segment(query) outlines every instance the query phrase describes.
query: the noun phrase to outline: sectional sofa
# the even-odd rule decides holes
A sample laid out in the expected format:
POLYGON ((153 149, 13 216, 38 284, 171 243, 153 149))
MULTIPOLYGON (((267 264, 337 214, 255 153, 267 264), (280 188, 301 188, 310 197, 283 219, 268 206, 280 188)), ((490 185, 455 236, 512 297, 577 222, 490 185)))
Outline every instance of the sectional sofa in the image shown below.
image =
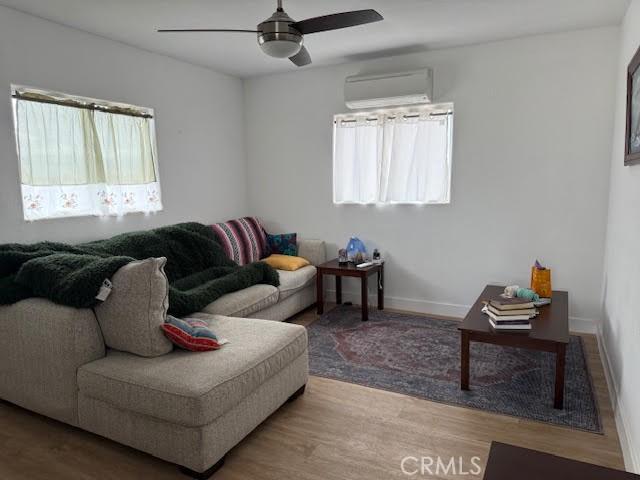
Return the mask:
POLYGON ((305 327, 272 320, 284 320, 315 302, 315 266, 325 261, 324 242, 300 239, 298 253, 313 264, 295 272, 280 272, 281 286, 256 285, 221 297, 195 316, 205 320, 218 335, 230 341, 222 349, 210 352, 189 352, 175 348, 165 355, 145 357, 107 347, 95 309, 75 309, 38 298, 27 299, 13 305, 0 307, 0 398, 33 411, 122 443, 178 465, 183 472, 195 478, 207 478, 222 465, 227 452, 284 403, 302 393, 308 378, 307 336, 305 327))

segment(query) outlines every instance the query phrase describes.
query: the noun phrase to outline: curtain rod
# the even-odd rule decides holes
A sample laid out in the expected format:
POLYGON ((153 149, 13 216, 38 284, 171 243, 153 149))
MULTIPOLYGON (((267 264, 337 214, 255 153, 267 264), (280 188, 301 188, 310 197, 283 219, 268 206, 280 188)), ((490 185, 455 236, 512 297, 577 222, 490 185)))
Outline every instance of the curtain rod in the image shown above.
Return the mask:
MULTIPOLYGON (((440 113, 430 113, 429 116, 443 116, 452 115, 454 112, 444 112, 440 113)), ((411 115, 403 115, 403 118, 417 118, 421 117, 421 114, 415 114, 411 115)), ((348 120, 338 120, 342 123, 354 123, 358 121, 357 119, 352 119, 348 120)), ((365 121, 375 121, 380 119, 376 117, 374 118, 365 118, 365 121)), ((396 116, 386 117, 391 120, 397 118, 396 116)))
POLYGON ((57 105, 102 112, 128 116, 142 118, 152 119, 153 115, 145 113, 130 111, 116 107, 103 106, 95 103, 89 104, 76 103, 75 101, 70 101, 39 98, 37 99, 22 95, 16 92, 12 94, 12 98, 23 101, 28 101, 38 103, 52 104, 57 105))

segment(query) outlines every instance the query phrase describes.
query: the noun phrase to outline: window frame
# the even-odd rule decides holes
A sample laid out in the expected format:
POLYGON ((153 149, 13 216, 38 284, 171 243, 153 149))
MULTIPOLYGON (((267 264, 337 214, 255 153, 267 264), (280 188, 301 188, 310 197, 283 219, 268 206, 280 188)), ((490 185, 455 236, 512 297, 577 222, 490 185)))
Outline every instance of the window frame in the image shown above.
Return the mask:
MULTIPOLYGON (((154 109, 135 105, 57 92, 21 85, 11 84, 12 125, 18 166, 18 185, 21 197, 22 215, 24 221, 29 222, 44 220, 55 220, 63 218, 99 217, 122 216, 130 214, 139 213, 146 215, 163 211, 162 197, 158 156, 157 137, 154 109), (152 162, 155 181, 138 185, 121 183, 117 184, 104 182, 99 184, 93 183, 79 184, 78 187, 90 187, 96 185, 103 185, 109 189, 121 189, 128 186, 134 188, 143 185, 153 186, 152 194, 157 197, 156 204, 153 208, 141 208, 151 202, 136 202, 141 205, 125 207, 123 199, 117 213, 112 212, 110 207, 105 208, 108 212, 103 211, 99 212, 89 204, 85 205, 81 211, 69 211, 62 214, 59 208, 54 210, 55 214, 39 216, 34 218, 28 215, 25 191, 38 186, 24 184, 20 142, 18 101, 29 101, 42 104, 49 104, 88 110, 110 115, 121 115, 144 118, 147 122, 143 129, 148 129, 148 154, 152 162)), ((71 189, 73 185, 61 183, 43 186, 62 189, 71 189)))

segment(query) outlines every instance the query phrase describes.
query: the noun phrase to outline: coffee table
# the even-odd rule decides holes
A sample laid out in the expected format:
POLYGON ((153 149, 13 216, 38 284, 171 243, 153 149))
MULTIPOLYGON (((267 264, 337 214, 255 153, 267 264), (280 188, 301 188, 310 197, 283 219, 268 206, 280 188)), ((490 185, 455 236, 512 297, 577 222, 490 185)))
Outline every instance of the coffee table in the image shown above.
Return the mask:
POLYGON ((335 275, 336 289, 336 304, 342 304, 342 277, 352 277, 359 278, 361 282, 361 297, 362 321, 368 321, 368 277, 377 272, 377 276, 378 310, 384 310, 384 263, 380 264, 376 264, 363 268, 358 268, 352 264, 341 265, 338 261, 338 258, 317 266, 317 312, 319 315, 323 314, 324 306, 323 275, 335 275))
POLYGON ((489 323, 487 314, 482 313, 483 302, 497 297, 504 291, 504 287, 498 286, 487 286, 464 319, 459 329, 461 333, 461 390, 469 390, 470 362, 470 345, 471 341, 556 353, 555 386, 554 408, 563 409, 566 347, 569 341, 568 293, 563 291, 553 291, 553 298, 551 304, 539 308, 539 314, 532 322, 532 330, 524 332, 513 332, 495 331, 489 323))
POLYGON ((492 442, 483 480, 512 480, 516 478, 523 480, 557 479, 568 480, 640 480, 640 476, 630 473, 577 461, 550 454, 496 442, 492 442))

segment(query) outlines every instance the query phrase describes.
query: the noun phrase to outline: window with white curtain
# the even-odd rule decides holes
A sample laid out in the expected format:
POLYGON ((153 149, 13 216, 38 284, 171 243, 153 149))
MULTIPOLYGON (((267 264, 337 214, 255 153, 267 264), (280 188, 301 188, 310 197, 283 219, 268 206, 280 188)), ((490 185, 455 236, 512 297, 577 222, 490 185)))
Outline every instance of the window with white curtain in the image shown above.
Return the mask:
POLYGON ((122 215, 135 212, 154 212, 162 209, 156 150, 153 110, 149 109, 20 87, 13 87, 14 122, 19 162, 24 219, 29 221, 53 218, 98 215, 122 215))
POLYGON ((336 115, 334 119, 333 171, 333 201, 337 204, 441 204, 450 202, 453 119, 453 105, 430 106, 409 110, 387 110, 354 114, 336 115))

